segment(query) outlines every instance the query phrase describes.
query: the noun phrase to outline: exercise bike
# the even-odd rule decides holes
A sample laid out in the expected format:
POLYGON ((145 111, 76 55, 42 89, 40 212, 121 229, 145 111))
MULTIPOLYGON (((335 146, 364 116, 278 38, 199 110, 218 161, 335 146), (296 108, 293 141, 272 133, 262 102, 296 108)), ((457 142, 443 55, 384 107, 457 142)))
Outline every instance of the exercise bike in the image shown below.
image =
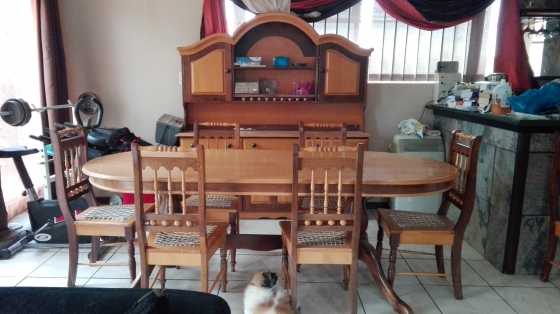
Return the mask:
MULTIPOLYGON (((14 161, 17 171, 26 191, 28 212, 32 231, 8 223, 7 214, 2 192, 0 188, 0 259, 9 258, 22 249, 28 243, 33 240, 39 243, 66 244, 67 240, 66 227, 57 201, 39 198, 27 171, 22 156, 38 153, 38 149, 28 149, 24 147, 14 147, 0 150, 0 158, 10 158, 14 161)), ((74 115, 79 127, 83 128, 87 131, 88 151, 88 158, 93 158, 118 151, 129 149, 130 142, 137 138, 127 129, 105 129, 99 128, 103 115, 103 107, 101 103, 93 93, 83 93, 77 103, 44 108, 34 108, 21 99, 9 99, 0 108, 0 118, 12 126, 21 126, 29 122, 31 113, 37 111, 66 109, 70 108, 74 109, 74 115)), ((86 201, 80 198, 71 202, 72 209, 76 211, 85 210, 88 206, 86 201)), ((50 144, 50 138, 45 135, 30 137, 42 142, 46 145, 50 144)), ((89 242, 89 237, 80 238, 80 244, 89 242)), ((75 127, 75 125, 56 125, 60 128, 69 126, 75 127)))

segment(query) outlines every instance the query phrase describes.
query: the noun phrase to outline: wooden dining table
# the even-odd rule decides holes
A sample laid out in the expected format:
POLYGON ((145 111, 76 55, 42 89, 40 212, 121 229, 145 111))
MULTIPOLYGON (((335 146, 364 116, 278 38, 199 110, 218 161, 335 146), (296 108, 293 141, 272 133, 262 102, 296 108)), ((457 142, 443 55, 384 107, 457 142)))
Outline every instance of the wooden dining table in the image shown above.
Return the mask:
MULTIPOLYGON (((276 150, 209 150, 205 152, 206 172, 206 193, 213 193, 239 195, 266 195, 273 196, 290 195, 292 187, 292 152, 276 150)), ((420 196, 445 191, 451 188, 458 174, 456 168, 443 162, 381 152, 367 151, 364 155, 364 165, 362 191, 364 197, 420 196)), ((99 189, 121 193, 134 193, 132 155, 126 152, 101 157, 91 160, 84 165, 82 172, 89 177, 90 183, 99 189)), ((387 281, 380 265, 373 253, 374 249, 368 240, 367 229, 368 219, 363 219, 360 249, 360 260, 366 264, 370 273, 383 295, 398 313, 412 313, 410 306, 400 299, 387 281)), ((263 237, 273 243, 279 243, 279 235, 240 235, 239 243, 258 241, 263 244, 263 237)), ((351 191, 351 175, 348 173, 348 179, 343 178, 343 190, 351 191)), ((305 187, 308 183, 302 178, 300 192, 306 194, 305 187)), ((147 172, 144 181, 152 183, 153 177, 147 172)), ((144 184, 145 192, 149 193, 153 184, 144 184)), ((269 218, 278 218, 277 212, 269 218)), ((157 175, 162 180, 166 180, 165 176, 157 175)), ((269 249, 275 249, 277 245, 272 245, 269 249)), ((172 177, 173 182, 181 179, 172 177)), ((368 217, 365 209, 363 217, 368 217)), ((195 190, 194 177, 192 190, 195 190)))

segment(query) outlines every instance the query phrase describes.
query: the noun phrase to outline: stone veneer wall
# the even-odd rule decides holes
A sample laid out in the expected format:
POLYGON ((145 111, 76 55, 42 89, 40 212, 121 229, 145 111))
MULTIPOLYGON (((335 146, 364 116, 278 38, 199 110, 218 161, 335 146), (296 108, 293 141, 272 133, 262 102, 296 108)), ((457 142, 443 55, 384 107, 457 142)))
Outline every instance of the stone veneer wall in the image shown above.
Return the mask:
MULTIPOLYGON (((448 148, 452 130, 459 129, 471 134, 483 136, 479 156, 476 199, 474 211, 465 236, 466 241, 498 269, 502 270, 512 189, 517 141, 518 134, 515 132, 461 120, 439 116, 434 116, 434 127, 442 131, 448 148)), ((547 183, 551 165, 553 136, 549 134, 533 134, 531 138, 529 162, 522 215, 522 219, 516 267, 516 273, 525 274, 536 274, 540 272, 547 240, 548 220, 548 196, 547 183)))

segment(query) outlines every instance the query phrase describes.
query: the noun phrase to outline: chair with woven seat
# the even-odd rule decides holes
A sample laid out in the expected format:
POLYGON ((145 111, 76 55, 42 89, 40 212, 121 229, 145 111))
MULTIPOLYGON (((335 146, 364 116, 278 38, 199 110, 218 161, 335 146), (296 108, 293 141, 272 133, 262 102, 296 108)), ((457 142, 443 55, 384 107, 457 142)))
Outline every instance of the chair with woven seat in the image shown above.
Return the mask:
MULTIPOLYGON (((74 128, 50 132, 54 153, 54 160, 56 184, 56 194, 67 228, 69 248, 69 259, 68 286, 73 288, 77 276, 78 256, 78 236, 91 236, 92 249, 90 255, 90 264, 96 264, 100 243, 100 237, 124 237, 128 243, 129 267, 130 276, 133 280, 136 275, 136 264, 134 254, 134 240, 135 236, 134 215, 134 206, 98 206, 88 179, 81 170, 87 159, 87 144, 83 130, 74 128), (89 207, 83 211, 79 212, 71 209, 70 202, 81 197, 87 201, 89 207)), ((108 266, 113 265, 108 263, 102 263, 108 266)))
MULTIPOLYGON (((220 122, 195 122, 193 124, 193 146, 198 145, 202 145, 207 149, 229 150, 230 149, 242 149, 240 133, 240 126, 238 123, 220 122)), ((239 234, 239 214, 242 204, 240 197, 233 195, 207 194, 206 199, 206 205, 209 212, 226 212, 233 215, 230 224, 231 234, 239 234)), ((199 200, 196 195, 188 198, 187 201, 188 208, 197 208, 199 200)), ((236 248, 230 249, 231 257, 231 271, 235 273, 236 257, 236 248)))
POLYGON ((560 133, 556 133, 554 145, 554 153, 552 161, 552 169, 549 179, 548 190, 549 188, 549 225, 547 249, 545 253, 543 269, 541 276, 541 280, 545 281, 545 282, 549 280, 551 270, 553 266, 556 268, 560 268, 560 262, 555 261, 555 257, 557 248, 558 240, 560 236, 560 219, 558 211, 558 198, 560 195, 560 138, 560 133))
POLYGON ((153 268, 158 267, 156 278, 160 280, 163 289, 165 285, 165 267, 196 267, 201 269, 200 292, 211 292, 219 281, 226 292, 227 278, 227 265, 226 242, 228 219, 227 215, 220 221, 209 221, 207 214, 205 183, 205 171, 204 146, 198 145, 193 148, 173 147, 143 147, 133 144, 132 150, 134 169, 135 201, 135 213, 141 264, 140 283, 142 288, 150 288, 149 278, 153 268), (209 287, 209 259, 220 249, 221 265, 220 270, 213 284, 209 287), (149 185, 154 192, 155 202, 150 210, 144 211, 143 199, 141 195, 145 192, 144 185, 149 185), (187 206, 187 198, 193 194, 199 197, 198 208, 192 212, 187 206), (175 196, 181 200, 176 208, 175 196))
POLYGON ((396 274, 395 270, 398 246, 402 244, 423 245, 434 245, 437 269, 437 273, 412 273, 420 275, 446 276, 444 267, 443 246, 451 246, 451 257, 452 279, 455 299, 463 299, 461 273, 461 256, 464 233, 470 219, 474 206, 476 191, 476 179, 478 156, 481 138, 463 133, 459 131, 453 131, 449 154, 449 163, 457 168, 459 175, 453 187, 443 194, 442 202, 438 212, 434 214, 384 209, 378 209, 378 223, 379 227, 376 251, 377 258, 381 259, 384 232, 388 236, 390 245, 389 264, 387 274, 389 283, 393 285, 396 274), (450 205, 454 205, 460 212, 459 217, 455 223, 447 217, 450 205))
POLYGON ((299 145, 294 145, 293 156, 292 195, 292 206, 289 221, 284 221, 280 223, 283 245, 283 272, 284 282, 290 293, 293 305, 297 307, 297 265, 304 264, 322 264, 345 265, 345 276, 347 276, 351 313, 357 313, 357 271, 358 249, 360 234, 360 221, 362 213, 361 204, 361 187, 363 167, 363 145, 359 144, 354 150, 334 151, 325 152, 321 151, 300 151, 299 145), (309 195, 310 203, 309 209, 302 209, 299 201, 301 192, 309 195), (350 196, 354 200, 348 206, 344 206, 343 196, 350 196), (329 208, 329 200, 333 196, 336 200, 336 208, 329 208), (317 204, 313 201, 322 195, 322 201, 317 204), (307 184, 303 190, 304 185, 299 182, 305 178, 307 184))
POLYGON ((323 147, 323 149, 330 147, 345 146, 347 137, 347 129, 344 123, 310 123, 298 122, 299 143, 300 147, 323 147))

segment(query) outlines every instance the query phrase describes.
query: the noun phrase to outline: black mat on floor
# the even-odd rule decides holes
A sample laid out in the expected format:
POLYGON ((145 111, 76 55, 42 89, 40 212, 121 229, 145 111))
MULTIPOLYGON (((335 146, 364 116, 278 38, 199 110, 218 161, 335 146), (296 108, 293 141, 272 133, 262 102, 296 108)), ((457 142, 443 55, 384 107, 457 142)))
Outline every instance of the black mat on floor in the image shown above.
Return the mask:
POLYGON ((173 313, 196 314, 230 314, 230 310, 225 300, 215 295, 191 291, 177 290, 165 290, 162 298, 148 289, 102 288, 46 288, 24 287, 0 288, 0 314, 43 313, 117 314, 128 313, 173 313))

